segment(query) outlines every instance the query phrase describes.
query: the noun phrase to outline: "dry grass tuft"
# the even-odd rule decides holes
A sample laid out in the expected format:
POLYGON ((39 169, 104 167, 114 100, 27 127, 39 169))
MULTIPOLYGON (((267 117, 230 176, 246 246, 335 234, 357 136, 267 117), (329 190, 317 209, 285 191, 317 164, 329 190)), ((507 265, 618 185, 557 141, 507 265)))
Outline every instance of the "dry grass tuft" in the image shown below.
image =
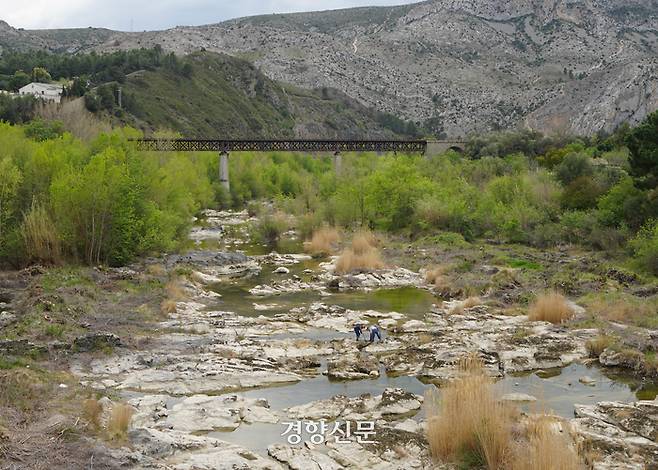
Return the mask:
POLYGON ((100 428, 101 424, 100 420, 103 409, 100 403, 95 399, 88 399, 83 402, 82 410, 83 412, 83 417, 96 429, 100 428))
POLYGON ((492 381, 486 374, 482 363, 476 356, 469 356, 461 361, 460 370, 464 375, 448 384, 442 391, 440 401, 435 393, 429 392, 426 401, 428 418, 427 433, 432 457, 451 462, 473 461, 492 469, 501 468, 509 454, 512 441, 512 433, 515 411, 513 407, 498 400, 492 388, 492 381))
POLYGON ((335 272, 339 274, 344 274, 355 271, 368 271, 385 268, 385 265, 381 259, 379 252, 375 249, 372 249, 364 254, 358 255, 351 249, 345 249, 337 261, 336 264, 335 272))
POLYGON ((107 426, 108 435, 112 439, 122 440, 126 437, 134 411, 132 407, 125 404, 117 403, 112 407, 107 426))
POLYGON ((184 280, 180 276, 169 281, 165 287, 167 298, 174 300, 179 301, 186 299, 185 291, 183 285, 184 280))
POLYGON ((605 335, 600 335, 586 342, 586 347, 589 353, 590 357, 597 358, 600 356, 603 351, 614 344, 615 344, 615 340, 613 337, 605 335))
POLYGON ((462 302, 463 309, 464 308, 471 308, 482 304, 482 300, 478 297, 474 296, 470 297, 469 297, 462 302))
POLYGON ((176 306, 177 302, 182 301, 186 299, 186 294, 183 285, 183 278, 178 277, 171 280, 166 284, 165 289, 166 297, 161 304, 161 312, 164 314, 175 313, 177 308, 176 306))
POLYGON ((540 416, 534 423, 527 428, 527 442, 517 445, 509 466, 510 470, 576 470, 584 468, 581 460, 568 434, 560 431, 556 425, 555 421, 546 416, 540 416))
POLYGON ((561 432, 561 427, 554 417, 543 415, 533 416, 523 423, 518 422, 520 415, 514 406, 501 401, 492 388, 492 381, 486 374, 481 360, 475 354, 460 360, 459 369, 463 375, 443 388, 440 400, 435 392, 428 392, 425 403, 428 417, 427 426, 427 435, 432 456, 443 462, 451 462, 463 467, 482 467, 493 470, 503 469, 520 470, 574 470, 583 468, 577 451, 571 440, 568 432, 561 432))
POLYGON ((549 292, 539 296, 530 308, 529 315, 529 319, 535 321, 547 321, 555 324, 559 324, 569 319, 574 315, 574 311, 567 302, 564 296, 557 292, 549 292))
POLYGON ((335 228, 329 227, 322 227, 314 232, 311 240, 304 243, 304 250, 308 253, 315 257, 325 256, 332 253, 336 248, 336 246, 340 240, 340 234, 335 228))
POLYGON ((427 283, 432 285, 436 288, 442 290, 446 289, 448 286, 448 282, 445 277, 446 266, 433 266, 426 269, 425 276, 425 280, 427 283))
POLYGON ((357 255, 362 255, 367 253, 377 248, 379 244, 377 239, 372 232, 368 231, 361 231, 356 233, 353 237, 352 242, 352 248, 353 252, 357 255))
POLYGON ((355 271, 370 271, 384 268, 385 266, 376 245, 377 241, 373 234, 369 232, 358 232, 353 238, 351 248, 346 248, 336 262, 335 272, 338 274, 344 274, 355 271))
POLYGON ((163 264, 157 263, 153 264, 151 264, 146 267, 146 273, 153 276, 160 277, 165 276, 166 274, 166 270, 163 264))

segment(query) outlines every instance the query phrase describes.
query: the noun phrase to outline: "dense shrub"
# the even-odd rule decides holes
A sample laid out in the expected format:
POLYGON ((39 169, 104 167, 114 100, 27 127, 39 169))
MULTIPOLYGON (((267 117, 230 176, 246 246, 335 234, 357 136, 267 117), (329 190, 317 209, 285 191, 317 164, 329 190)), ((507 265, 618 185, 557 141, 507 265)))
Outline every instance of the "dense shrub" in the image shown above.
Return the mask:
POLYGON ((646 271, 654 275, 658 275, 658 221, 653 220, 649 222, 643 227, 635 238, 630 242, 630 246, 633 251, 634 257, 639 266, 646 271))
POLYGON ((626 177, 614 186, 603 196, 598 200, 598 215, 601 222, 606 225, 611 226, 618 227, 624 224, 637 229, 649 215, 650 207, 646 192, 635 187, 633 181, 630 177, 626 177))
POLYGON ((593 174, 593 168, 589 157, 583 153, 569 153, 556 168, 556 177, 562 184, 567 185, 580 178, 590 176, 593 174))
POLYGON ((157 158, 137 152, 126 138, 137 135, 129 131, 101 135, 88 146, 66 134, 56 138, 45 125, 35 124, 25 129, 0 123, 0 147, 4 150, 0 162, 0 262, 19 264, 31 261, 57 262, 62 256, 92 264, 105 263, 116 265, 127 263, 139 254, 170 249, 186 234, 193 214, 203 206, 207 206, 214 200, 207 169, 208 161, 202 158, 194 160, 177 154, 161 155, 157 158), (25 133, 37 136, 38 142, 28 138, 25 133))
POLYGON ((12 96, 5 94, 0 94, 0 121, 5 121, 14 124, 27 122, 34 117, 37 101, 32 95, 20 96, 12 96))
POLYGON ((598 199, 602 192, 602 189, 592 177, 588 176, 580 176, 569 183, 565 188, 562 198, 562 205, 565 209, 572 210, 585 210, 595 207, 598 199))

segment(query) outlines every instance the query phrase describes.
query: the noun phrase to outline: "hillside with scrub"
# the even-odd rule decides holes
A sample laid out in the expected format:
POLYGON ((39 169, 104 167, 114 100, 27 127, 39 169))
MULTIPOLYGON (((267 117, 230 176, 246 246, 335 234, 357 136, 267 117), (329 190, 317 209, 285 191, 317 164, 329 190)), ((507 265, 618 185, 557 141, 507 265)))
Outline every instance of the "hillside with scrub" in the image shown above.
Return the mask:
MULTIPOLYGON (((180 58, 157 47, 101 54, 77 54, 7 51, 0 55, 0 90, 15 92, 32 81, 57 83, 63 86, 65 104, 81 100, 86 110, 94 115, 92 119, 110 122, 116 126, 130 126, 150 135, 158 131, 165 130, 193 138, 359 138, 382 139, 418 136, 422 131, 413 122, 364 106, 344 93, 328 88, 307 89, 272 80, 246 60, 228 55, 199 51, 180 58)), ((12 96, 0 92, 0 119, 13 123, 27 122, 36 117, 67 121, 59 107, 42 103, 32 96, 12 96)))
POLYGON ((130 139, 144 135, 138 130, 94 122, 83 128, 78 109, 63 122, 38 118, 22 124, 0 123, 0 462, 27 468, 122 468, 194 468, 200 461, 260 469, 310 468, 319 460, 337 468, 356 454, 367 459, 369 468, 430 468, 445 464, 474 469, 532 469, 548 461, 547 469, 615 468, 629 458, 640 466, 654 462, 658 382, 655 336, 658 323, 658 112, 635 127, 622 126, 613 134, 587 138, 547 136, 528 131, 509 131, 470 138, 463 154, 450 151, 439 155, 343 154, 340 168, 333 167, 333 155, 234 152, 229 156, 230 191, 219 182, 217 153, 141 152, 130 139), (377 425, 373 444, 296 446, 282 436, 289 421, 320 419, 341 425, 366 420, 377 425))

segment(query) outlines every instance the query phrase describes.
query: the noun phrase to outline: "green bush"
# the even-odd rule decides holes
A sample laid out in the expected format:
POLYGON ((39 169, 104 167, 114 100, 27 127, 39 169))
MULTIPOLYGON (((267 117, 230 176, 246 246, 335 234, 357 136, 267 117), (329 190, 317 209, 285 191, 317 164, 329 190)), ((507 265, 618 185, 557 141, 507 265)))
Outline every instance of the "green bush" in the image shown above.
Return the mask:
POLYGON ((254 241, 270 245, 278 241, 280 237, 289 227, 288 222, 282 214, 269 215, 269 214, 260 218, 256 224, 252 227, 251 236, 254 241))
POLYGON ((580 176, 569 183, 566 187, 562 195, 562 206, 568 210, 585 210, 595 207, 598 199, 602 192, 601 188, 591 176, 580 176))
POLYGON ((630 246, 633 252, 634 258, 640 268, 654 275, 658 275, 658 221, 652 220, 647 223, 639 232, 635 238, 630 242, 630 246))
POLYGON ((411 224, 416 203, 421 197, 430 193, 434 188, 433 183, 426 177, 421 174, 413 159, 406 157, 387 158, 375 172, 369 177, 365 186, 365 202, 371 209, 374 224, 386 230, 396 230, 407 227, 411 224))
POLYGON ((137 152, 127 139, 138 135, 133 130, 119 131, 100 136, 88 146, 65 133, 56 139, 40 139, 49 133, 49 125, 37 124, 24 128, 0 124, 0 147, 4 150, 0 162, 0 263, 23 264, 30 261, 55 262, 61 258, 78 260, 91 264, 106 263, 114 265, 125 264, 141 254, 174 248, 179 241, 186 237, 193 214, 213 201, 214 197, 208 173, 208 160, 204 157, 193 158, 177 154, 162 154, 157 158, 137 152), (39 142, 29 139, 26 134, 38 137, 39 142))
POLYGON ((630 177, 624 178, 614 186, 598 201, 598 216, 600 221, 605 225, 614 227, 618 227, 625 224, 633 228, 638 229, 649 215, 649 204, 646 192, 636 188, 633 181, 630 177))
POLYGON ((556 177, 562 184, 567 185, 581 177, 591 176, 593 173, 593 168, 589 156, 581 152, 576 153, 571 153, 565 156, 561 163, 556 168, 556 177))
POLYGON ((25 135, 39 142, 59 137, 64 134, 64 127, 62 122, 58 121, 44 121, 40 119, 36 119, 25 126, 25 135))

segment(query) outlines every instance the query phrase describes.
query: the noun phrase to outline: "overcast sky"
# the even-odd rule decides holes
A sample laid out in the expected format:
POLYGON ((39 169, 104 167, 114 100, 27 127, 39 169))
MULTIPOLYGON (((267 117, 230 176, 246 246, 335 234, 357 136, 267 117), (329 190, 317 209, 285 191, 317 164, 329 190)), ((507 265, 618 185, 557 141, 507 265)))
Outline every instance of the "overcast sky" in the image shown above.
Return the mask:
POLYGON ((197 25, 214 23, 233 18, 251 15, 303 11, 323 10, 372 5, 395 5, 415 2, 420 0, 150 0, 17 0, 0 0, 0 18, 15 27, 22 27, 28 29, 80 27, 94 26, 129 31, 137 31, 168 28, 180 25, 197 25))

